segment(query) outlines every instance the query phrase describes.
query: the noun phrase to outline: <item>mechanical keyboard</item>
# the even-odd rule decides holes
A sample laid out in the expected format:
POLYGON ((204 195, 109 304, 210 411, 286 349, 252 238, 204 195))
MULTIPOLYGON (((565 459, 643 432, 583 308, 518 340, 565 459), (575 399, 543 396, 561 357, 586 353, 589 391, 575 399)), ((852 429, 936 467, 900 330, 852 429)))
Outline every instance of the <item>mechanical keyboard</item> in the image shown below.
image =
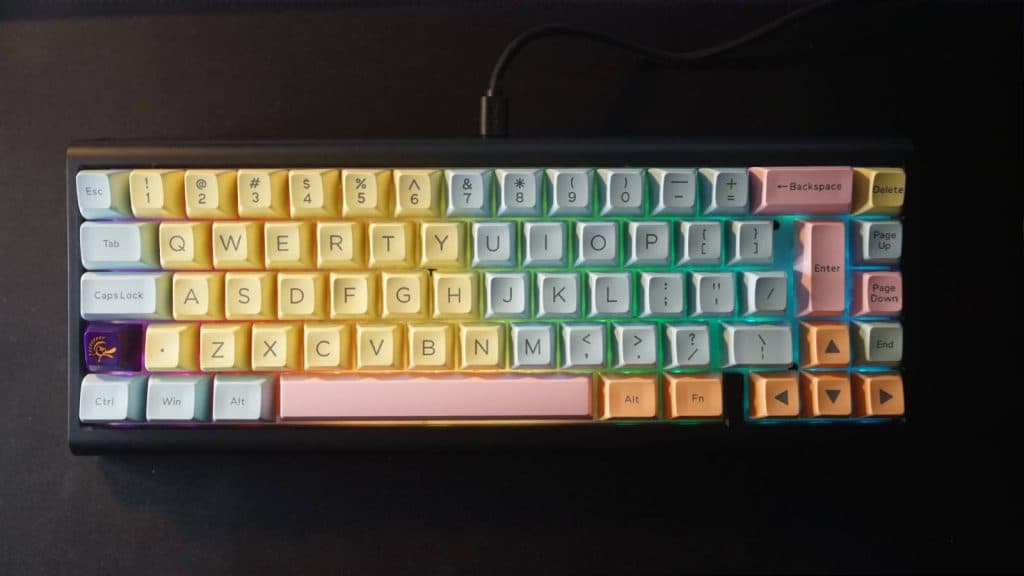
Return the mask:
POLYGON ((697 429, 766 429, 765 425, 897 424, 905 420, 902 248, 909 145, 887 141, 452 141, 229 143, 87 143, 70 147, 67 156, 69 265, 69 436, 72 449, 377 447, 570 438, 627 437, 643 429, 673 436, 697 429))

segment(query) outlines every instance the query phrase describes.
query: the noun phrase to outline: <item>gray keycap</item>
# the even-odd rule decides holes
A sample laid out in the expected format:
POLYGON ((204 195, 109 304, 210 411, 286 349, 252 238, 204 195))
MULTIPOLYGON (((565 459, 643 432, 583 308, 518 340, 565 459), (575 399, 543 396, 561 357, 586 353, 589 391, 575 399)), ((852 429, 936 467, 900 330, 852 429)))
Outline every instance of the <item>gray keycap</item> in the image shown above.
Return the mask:
POLYGON ((899 262, 902 251, 902 223, 895 220, 885 220, 881 221, 857 221, 856 228, 859 240, 856 244, 856 250, 858 258, 862 263, 879 264, 890 264, 899 262))
POLYGON ((703 204, 705 214, 746 214, 749 201, 747 169, 741 168, 701 168, 699 172, 701 179, 701 189, 704 197, 703 204))
POLYGON ((108 422, 129 420, 138 422, 144 418, 146 399, 146 376, 124 376, 101 374, 87 374, 82 381, 80 392, 79 419, 83 422, 108 422))
POLYGON ((551 206, 549 212, 551 216, 593 215, 593 195, 592 191, 593 171, 589 169, 549 169, 546 171, 549 184, 551 206))
POLYGON ((752 220, 748 221, 732 221, 731 228, 732 234, 730 264, 734 265, 741 264, 771 264, 773 257, 773 225, 771 221, 759 220, 752 220))
POLYGON ((855 360, 858 364, 862 363, 867 364, 896 365, 902 360, 903 338, 903 328, 899 322, 854 322, 855 360))
POLYGON ((690 305, 691 315, 696 317, 703 316, 721 316, 732 315, 734 311, 735 290, 734 275, 730 273, 695 272, 690 274, 691 280, 691 291, 692 297, 690 305))
POLYGON ((592 323, 584 324, 561 324, 562 334, 563 368, 596 367, 603 366, 605 361, 605 331, 604 324, 592 323))
POLYGON ((651 191, 651 213, 655 215, 690 215, 695 213, 697 194, 697 173, 695 169, 677 168, 650 168, 648 172, 651 191))
POLYGON ((613 329, 614 337, 614 359, 616 368, 637 367, 657 367, 657 341, 656 324, 638 324, 615 324, 613 329))
POLYGON ((513 324, 511 328, 512 350, 512 368, 555 368, 555 341, 553 324, 513 324))
POLYGON ((537 281, 537 318, 576 318, 580 316, 579 293, 579 278, 577 273, 538 273, 536 277, 537 281))
POLYGON ((528 317, 530 312, 529 305, 528 277, 526 273, 485 273, 486 304, 485 317, 490 318, 519 318, 528 317))
POLYGON ((577 264, 581 266, 616 266, 619 262, 619 253, 618 246, 619 238, 617 222, 576 222, 576 228, 577 264))
POLYGON ((522 225, 525 245, 523 265, 527 267, 565 267, 567 263, 567 224, 563 222, 527 222, 522 225))
POLYGON ((219 374, 214 377, 213 390, 213 404, 212 415, 214 421, 239 421, 274 420, 274 377, 252 375, 236 376, 219 374))
POLYGON ((527 169, 502 169, 496 170, 499 197, 498 216, 538 216, 542 214, 541 199, 541 182, 542 170, 533 168, 527 169))
POLYGON ((640 276, 641 291, 640 295, 641 303, 641 317, 682 315, 684 308, 684 282, 683 273, 667 273, 644 272, 640 276))
POLYGON ((627 226, 628 246, 628 254, 627 265, 667 266, 669 264, 670 224, 666 221, 648 221, 644 222, 629 222, 627 226))
POLYGON ((666 334, 666 364, 668 368, 691 367, 704 367, 710 364, 710 341, 708 325, 702 324, 669 324, 665 326, 666 334))
POLYGON ((473 267, 515 267, 517 253, 516 238, 517 238, 515 222, 478 222, 472 224, 473 248, 473 267))
POLYGON ((705 221, 695 222, 685 221, 680 223, 679 235, 677 237, 677 263, 683 265, 716 265, 721 263, 722 235, 721 223, 716 221, 705 221))
POLYGON ((146 418, 150 421, 208 421, 210 418, 211 376, 177 375, 154 375, 149 378, 147 396, 146 418))
POLYGON ((589 302, 588 317, 608 317, 631 316, 631 279, 629 273, 609 273, 589 272, 588 277, 588 288, 589 302))
POLYGON ((726 366, 763 366, 788 367, 793 361, 791 327, 787 324, 777 324, 757 323, 737 324, 723 323, 726 351, 726 366))
POLYGON ((779 315, 785 313, 787 297, 787 273, 783 271, 750 271, 743 272, 744 310, 744 315, 779 315))
POLYGON ((445 169, 445 175, 448 192, 447 205, 447 214, 451 216, 479 216, 490 217, 492 213, 492 191, 493 171, 485 169, 460 169, 445 169))
POLYGON ((601 215, 643 215, 644 170, 624 168, 625 169, 598 169, 598 182, 601 211, 601 215))

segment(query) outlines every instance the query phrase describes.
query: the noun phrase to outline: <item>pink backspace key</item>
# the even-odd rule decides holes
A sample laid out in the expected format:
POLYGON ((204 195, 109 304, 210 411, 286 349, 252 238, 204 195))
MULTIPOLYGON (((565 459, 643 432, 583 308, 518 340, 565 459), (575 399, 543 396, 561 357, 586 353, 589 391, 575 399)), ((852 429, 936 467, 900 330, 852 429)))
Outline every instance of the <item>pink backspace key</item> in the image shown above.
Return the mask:
POLYGON ((834 316, 843 314, 846 298, 845 287, 846 265, 845 261, 846 241, 845 223, 838 221, 800 221, 796 223, 797 251, 795 266, 797 278, 798 315, 803 316, 834 316))
POLYGON ((764 214, 806 213, 811 214, 844 214, 850 212, 853 183, 852 168, 845 166, 818 166, 814 167, 754 167, 749 169, 750 179, 750 189, 754 213, 764 214))

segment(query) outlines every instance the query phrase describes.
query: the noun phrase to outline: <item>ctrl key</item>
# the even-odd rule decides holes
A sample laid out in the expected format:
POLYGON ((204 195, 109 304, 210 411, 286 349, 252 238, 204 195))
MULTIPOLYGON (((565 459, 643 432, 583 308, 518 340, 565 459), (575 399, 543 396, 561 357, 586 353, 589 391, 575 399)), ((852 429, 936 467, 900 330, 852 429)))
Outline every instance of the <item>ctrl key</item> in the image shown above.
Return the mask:
POLYGON ((146 392, 146 376, 120 376, 100 374, 88 374, 83 378, 80 393, 79 420, 84 423, 94 423, 143 420, 145 416, 146 392))

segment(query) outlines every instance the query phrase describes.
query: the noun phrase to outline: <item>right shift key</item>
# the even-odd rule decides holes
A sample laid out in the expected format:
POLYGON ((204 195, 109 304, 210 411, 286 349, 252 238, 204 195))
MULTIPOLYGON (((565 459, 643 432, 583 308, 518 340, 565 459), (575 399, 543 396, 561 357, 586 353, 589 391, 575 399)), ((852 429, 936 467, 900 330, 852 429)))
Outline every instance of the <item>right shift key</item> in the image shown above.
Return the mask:
POLYGON ((795 228, 797 245, 795 266, 797 283, 796 287, 798 302, 798 316, 839 316, 844 312, 846 301, 846 266, 845 262, 846 242, 846 235, 844 223, 840 221, 815 221, 806 220, 796 222, 795 228))
POLYGON ((846 214, 850 212, 852 198, 853 172, 849 166, 818 166, 814 167, 753 167, 749 169, 750 179, 750 190, 753 206, 753 212, 757 214, 782 214, 793 213, 816 214, 846 214))

